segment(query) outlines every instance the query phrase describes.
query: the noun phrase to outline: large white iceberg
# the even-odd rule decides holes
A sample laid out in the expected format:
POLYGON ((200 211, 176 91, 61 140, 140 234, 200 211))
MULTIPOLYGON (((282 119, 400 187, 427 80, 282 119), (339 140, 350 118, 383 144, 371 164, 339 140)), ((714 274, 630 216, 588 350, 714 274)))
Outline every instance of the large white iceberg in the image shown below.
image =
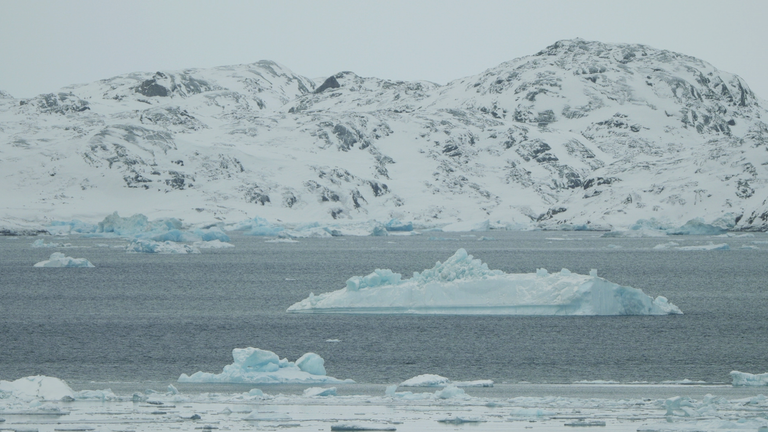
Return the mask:
POLYGON ((59 400, 65 397, 73 397, 74 393, 70 387, 63 381, 56 378, 44 376, 30 376, 11 381, 0 381, 0 399, 4 399, 4 395, 13 396, 23 399, 59 400))
POLYGON ((57 268, 66 267, 96 267, 91 262, 84 258, 74 258, 66 256, 60 252, 56 252, 50 255, 49 260, 42 261, 34 264, 34 267, 59 267, 57 268))
POLYGON ((387 269, 378 269, 365 277, 355 276, 349 279, 343 289, 318 295, 310 293, 309 297, 289 307, 287 312, 306 313, 410 313, 433 314, 494 314, 517 315, 653 315, 682 314, 681 310, 661 296, 653 299, 639 289, 621 286, 598 277, 594 269, 589 276, 572 273, 565 269, 551 275, 544 268, 530 274, 508 274, 498 270, 490 270, 487 265, 476 259, 460 248, 451 258, 421 273, 415 272, 411 279, 402 280, 402 276, 387 269))
POLYGON ((306 353, 295 362, 291 362, 286 359, 281 359, 273 352, 256 348, 249 347, 232 349, 233 363, 224 367, 222 373, 216 374, 199 371, 190 376, 183 374, 179 377, 178 382, 195 383, 256 383, 260 384, 301 383, 311 384, 318 383, 353 383, 353 380, 341 380, 326 375, 323 358, 314 353, 306 353))

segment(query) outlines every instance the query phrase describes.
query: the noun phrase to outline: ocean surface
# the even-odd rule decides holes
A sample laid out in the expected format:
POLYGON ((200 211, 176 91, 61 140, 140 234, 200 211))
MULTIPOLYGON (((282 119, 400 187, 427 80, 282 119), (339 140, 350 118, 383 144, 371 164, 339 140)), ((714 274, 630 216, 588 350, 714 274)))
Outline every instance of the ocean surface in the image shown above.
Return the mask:
POLYGON ((218 372, 232 362, 231 349, 250 346, 270 350, 293 361, 308 351, 323 356, 328 375, 371 384, 397 383, 420 374, 434 373, 456 380, 492 379, 497 383, 569 384, 584 381, 610 381, 619 383, 700 381, 710 384, 729 384, 729 371, 768 373, 768 236, 720 238, 694 236, 638 239, 600 238, 600 232, 490 232, 484 233, 424 233, 418 236, 305 238, 296 243, 266 243, 267 238, 233 235, 234 248, 187 255, 128 254, 123 248, 127 240, 72 237, 45 237, 46 242, 71 243, 72 248, 32 248, 33 237, 0 237, 0 381, 41 374, 63 379, 73 384, 93 382, 174 382, 181 373, 218 372), (377 268, 388 268, 407 277, 451 256, 461 246, 494 269, 510 272, 559 271, 562 267, 585 275, 593 268, 608 281, 639 288, 654 297, 662 294, 685 313, 674 316, 561 317, 286 314, 286 308, 309 295, 341 289, 350 276, 367 274, 377 268), (33 268, 55 251, 90 260, 97 268, 33 268), (728 242, 731 251, 654 250, 653 246, 671 241, 687 246, 728 242), (739 249, 743 244, 760 249, 739 249))

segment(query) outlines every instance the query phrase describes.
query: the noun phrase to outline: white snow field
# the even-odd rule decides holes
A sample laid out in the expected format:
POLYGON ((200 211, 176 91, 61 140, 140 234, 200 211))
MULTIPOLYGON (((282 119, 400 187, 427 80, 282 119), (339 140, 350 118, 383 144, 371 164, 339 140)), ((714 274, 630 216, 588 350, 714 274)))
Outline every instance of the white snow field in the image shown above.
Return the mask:
POLYGON ((366 386, 347 384, 331 387, 309 387, 297 389, 288 387, 232 388, 230 392, 210 391, 200 388, 168 385, 166 391, 152 391, 73 390, 66 382, 53 377, 36 376, 0 382, 0 429, 12 431, 128 431, 261 430, 324 431, 345 430, 442 431, 455 430, 500 431, 570 431, 579 426, 604 426, 600 430, 626 432, 727 431, 762 431, 768 427, 768 399, 753 388, 710 385, 510 385, 503 389, 470 388, 465 390, 452 386, 437 390, 427 389, 418 393, 397 391, 396 386, 366 386))
POLYGON ((289 307, 287 312, 306 313, 410 313, 433 314, 496 314, 519 315, 653 315, 682 314, 681 310, 661 296, 653 299, 639 289, 621 286, 598 277, 595 269, 589 276, 572 273, 566 269, 551 274, 542 268, 531 274, 508 274, 498 270, 490 270, 487 265, 474 258, 461 248, 443 263, 437 262, 435 266, 420 273, 415 272, 412 278, 403 280, 401 275, 388 269, 378 269, 366 276, 354 276, 347 280, 346 287, 336 291, 315 295, 311 292, 309 297, 289 307))
POLYGON ((42 261, 34 264, 34 267, 59 267, 57 268, 66 267, 96 267, 91 262, 84 258, 74 258, 66 256, 60 252, 51 253, 49 260, 42 261))
POLYGON ((326 375, 323 358, 314 353, 306 353, 295 362, 291 362, 286 359, 281 359, 273 352, 251 347, 233 349, 232 355, 234 360, 232 364, 225 366, 221 374, 216 374, 199 371, 189 376, 183 373, 177 381, 187 383, 250 383, 267 384, 290 383, 353 383, 353 380, 342 380, 326 375))

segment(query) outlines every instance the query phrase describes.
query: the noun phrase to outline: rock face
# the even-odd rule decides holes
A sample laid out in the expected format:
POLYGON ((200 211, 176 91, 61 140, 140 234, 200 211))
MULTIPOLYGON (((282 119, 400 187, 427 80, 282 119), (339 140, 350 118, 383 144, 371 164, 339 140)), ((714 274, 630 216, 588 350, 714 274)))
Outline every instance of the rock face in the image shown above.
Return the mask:
POLYGON ((129 74, 20 101, 0 92, 0 171, 5 175, 0 220, 33 220, 43 214, 50 218, 92 217, 97 220, 114 211, 184 218, 189 221, 236 220, 256 216, 299 222, 339 219, 409 220, 423 224, 490 219, 493 223, 576 229, 623 227, 650 217, 678 225, 696 217, 734 229, 768 230, 768 152, 768 113, 743 80, 693 57, 639 45, 613 45, 576 39, 558 42, 539 52, 442 86, 427 82, 403 82, 361 77, 346 71, 315 83, 271 61, 201 70, 129 74))

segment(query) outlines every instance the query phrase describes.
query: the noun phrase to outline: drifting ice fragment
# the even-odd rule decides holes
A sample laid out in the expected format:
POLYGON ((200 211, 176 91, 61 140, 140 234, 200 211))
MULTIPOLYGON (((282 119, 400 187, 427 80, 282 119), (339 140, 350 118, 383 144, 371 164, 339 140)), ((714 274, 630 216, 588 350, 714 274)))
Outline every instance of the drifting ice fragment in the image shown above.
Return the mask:
POLYGON ((318 354, 308 353, 301 357, 296 363, 290 362, 286 359, 281 359, 273 352, 250 347, 248 348, 237 348, 232 351, 234 363, 224 367, 223 372, 219 374, 215 374, 204 372, 197 372, 190 376, 183 374, 179 377, 178 382, 215 383, 260 383, 264 384, 275 383, 353 383, 353 380, 341 380, 325 375, 324 361, 318 354))
POLYGON ((36 267, 89 267, 91 268, 96 267, 91 262, 84 258, 74 258, 65 256, 62 252, 56 252, 50 255, 49 260, 39 262, 33 265, 36 267))
POLYGON ((742 372, 737 371, 733 371, 730 373, 732 380, 732 386, 768 386, 768 373, 758 374, 753 374, 742 372))
POLYGON ((508 274, 498 270, 490 270, 487 265, 476 259, 460 248, 451 258, 421 273, 415 272, 412 278, 403 280, 401 275, 386 269, 378 269, 366 276, 354 276, 347 281, 346 288, 332 292, 310 296, 288 308, 288 312, 305 313, 365 313, 480 314, 529 315, 653 315, 682 314, 681 310, 661 296, 653 299, 638 289, 618 285, 598 277, 591 272, 590 276, 575 274, 565 269, 551 275, 544 269, 538 269, 535 274, 508 274))

